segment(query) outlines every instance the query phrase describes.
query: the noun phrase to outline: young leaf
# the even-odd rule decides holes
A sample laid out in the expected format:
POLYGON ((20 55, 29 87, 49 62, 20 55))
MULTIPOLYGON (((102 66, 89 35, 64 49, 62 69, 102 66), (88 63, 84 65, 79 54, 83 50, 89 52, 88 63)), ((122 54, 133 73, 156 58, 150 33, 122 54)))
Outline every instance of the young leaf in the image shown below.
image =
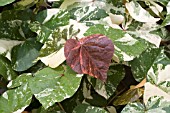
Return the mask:
POLYGON ((106 81, 107 77, 107 71, 109 67, 109 62, 110 64, 113 54, 114 50, 114 46, 111 40, 106 37, 107 36, 96 34, 89 36, 83 38, 78 41, 74 39, 70 39, 66 42, 64 50, 67 63, 74 71, 80 74, 88 74, 97 78, 98 78, 103 81, 106 81))

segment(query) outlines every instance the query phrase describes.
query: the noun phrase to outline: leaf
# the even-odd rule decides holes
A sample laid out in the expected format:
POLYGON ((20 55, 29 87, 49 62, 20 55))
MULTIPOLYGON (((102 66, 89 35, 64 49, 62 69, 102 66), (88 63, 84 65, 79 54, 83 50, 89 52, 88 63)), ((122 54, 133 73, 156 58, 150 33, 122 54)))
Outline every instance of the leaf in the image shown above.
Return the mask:
POLYGON ((1 75, 8 81, 12 80, 16 78, 17 74, 12 68, 11 63, 7 58, 1 55, 0 56, 0 75, 1 75))
POLYGON ((167 14, 170 14, 170 2, 168 2, 167 6, 166 4, 167 14))
POLYGON ((8 87, 9 88, 14 88, 12 89, 11 89, 4 93, 3 94, 0 98, 0 112, 3 113, 7 113, 20 112, 24 111, 24 110, 31 102, 32 98, 32 94, 30 89, 28 85, 28 78, 30 79, 32 77, 31 74, 23 74, 19 76, 15 79, 9 82, 8 87))
POLYGON ((125 107, 121 112, 122 113, 130 113, 134 112, 135 113, 169 113, 170 107, 170 102, 164 101, 163 98, 159 97, 158 97, 154 96, 156 97, 151 97, 147 103, 147 104, 144 105, 139 102, 131 103, 130 103, 127 105, 125 107))
POLYGON ((31 103, 32 95, 30 89, 26 86, 29 84, 26 84, 16 89, 10 90, 6 91, 8 92, 3 93, 3 94, 0 98, 0 112, 3 113, 12 113, 16 111, 17 112, 21 112, 31 103), (24 89, 26 90, 23 90, 24 89))
POLYGON ((167 11, 167 13, 166 18, 164 20, 162 24, 162 26, 170 25, 170 3, 169 1, 166 7, 167 11))
POLYGON ((132 17, 133 18, 138 21, 141 22, 155 22, 159 21, 159 18, 155 18, 148 13, 150 12, 148 12, 144 9, 141 7, 139 3, 135 1, 131 1, 131 2, 125 4, 126 7, 129 13, 132 17))
POLYGON ((5 54, 3 53, 7 54, 5 56, 9 59, 11 59, 11 55, 10 52, 13 47, 21 43, 24 43, 22 41, 10 40, 6 40, 0 39, 0 54, 5 54))
POLYGON ((140 56, 136 58, 128 64, 132 65, 131 66, 131 69, 134 77, 136 81, 140 81, 144 79, 146 77, 147 73, 151 67, 154 63, 159 54, 160 54, 161 50, 162 49, 156 48, 149 48, 143 52, 140 56))
POLYGON ((80 22, 83 22, 93 20, 98 20, 102 18, 105 18, 107 15, 108 17, 108 15, 104 9, 100 9, 99 7, 93 6, 85 6, 83 7, 77 7, 73 8, 70 10, 71 14, 71 18, 80 22))
POLYGON ((62 109, 58 107, 60 106, 54 105, 45 110, 42 106, 34 113, 67 113, 63 111, 59 111, 62 109))
POLYGON ((163 32, 167 31, 165 30, 162 31, 160 27, 157 23, 149 22, 141 24, 142 23, 138 22, 132 21, 132 23, 135 22, 137 24, 134 24, 136 26, 133 26, 133 24, 132 25, 129 26, 134 27, 134 28, 134 30, 128 30, 127 32, 132 35, 136 37, 142 38, 143 39, 151 43, 152 44, 153 44, 157 47, 161 46, 160 45, 161 39, 164 38, 164 34, 162 37, 163 32))
POLYGON ((27 84, 29 80, 33 77, 31 73, 26 73, 19 75, 17 78, 9 82, 10 83, 6 86, 11 89, 13 88, 16 88, 22 86, 23 84, 27 84))
POLYGON ((35 35, 28 27, 28 21, 32 21, 30 20, 34 19, 33 12, 30 10, 6 10, 8 11, 4 11, 1 13, 0 24, 0 38, 3 39, 1 38, 5 39, 3 38, 14 40, 18 40, 22 41, 28 38, 36 36, 35 35))
POLYGON ((12 67, 13 65, 14 70, 18 71, 22 71, 26 70, 32 66, 37 62, 33 61, 38 57, 40 48, 41 48, 42 44, 32 39, 25 41, 24 43, 16 46, 12 49, 11 57, 12 63, 12 67))
POLYGON ((20 10, 32 7, 33 6, 39 1, 37 0, 24 0, 14 3, 14 5, 15 9, 19 9, 20 10))
POLYGON ((41 61, 46 65, 52 68, 56 68, 57 67, 61 64, 66 60, 64 53, 64 47, 63 47, 58 51, 53 53, 45 57, 40 58, 41 61))
POLYGON ((11 3, 15 1, 16 0, 1 0, 0 2, 0 6, 3 6, 11 3))
POLYGON ((75 72, 74 72, 68 67, 66 67, 64 74, 62 69, 60 72, 59 70, 57 71, 50 68, 45 68, 36 73, 35 72, 35 77, 29 81, 29 85, 32 92, 39 101, 43 106, 46 109, 51 106, 56 102, 60 102, 66 99, 71 97, 77 90, 80 84, 81 78, 82 77, 77 77, 75 72))
POLYGON ((130 89, 122 94, 123 95, 118 96, 113 102, 113 104, 114 106, 125 105, 129 103, 129 102, 133 102, 139 99, 143 94, 143 89, 141 88, 142 89, 138 88, 136 89, 130 89))
POLYGON ((98 78, 103 81, 106 81, 107 77, 107 71, 109 67, 109 62, 110 64, 113 55, 114 49, 113 43, 111 42, 112 41, 105 36, 103 35, 94 34, 96 35, 93 35, 86 37, 83 38, 78 41, 74 39, 71 39, 67 40, 66 45, 65 43, 64 51, 67 63, 74 71, 80 74, 88 74, 91 76, 95 76, 93 77, 98 78))
POLYGON ((145 85, 144 102, 146 103, 151 96, 163 96, 166 101, 170 101, 170 86, 169 88, 170 80, 169 74, 170 66, 170 60, 166 55, 162 49, 159 55, 152 66, 151 67, 147 74, 147 81, 148 81, 145 85))
POLYGON ((137 56, 143 52, 147 47, 147 43, 145 41, 138 39, 134 38, 130 35, 124 31, 119 29, 114 29, 110 27, 102 25, 95 25, 91 27, 86 31, 85 36, 91 35, 94 34, 102 34, 110 38, 114 44, 115 46, 115 54, 121 62, 122 61, 128 61, 132 60, 137 56))
POLYGON ((125 74, 125 71, 123 65, 116 65, 114 66, 110 66, 108 71, 107 76, 108 77, 106 82, 104 83, 103 83, 100 81, 96 79, 92 78, 89 80, 91 83, 96 92, 107 99, 111 97, 115 92, 117 87, 118 86, 120 81, 124 78, 125 74))
MULTIPOLYGON (((32 31, 37 33, 38 34, 37 39, 39 41, 43 43, 45 43, 50 36, 50 34, 52 34, 56 28, 57 29, 59 27, 64 26, 68 24, 69 24, 70 15, 69 14, 67 11, 58 11, 58 10, 57 8, 57 12, 59 12, 51 17, 51 15, 47 15, 46 13, 46 16, 50 16, 50 18, 51 19, 47 19, 47 21, 44 20, 44 23, 43 23, 36 21, 30 24, 30 28, 32 31)), ((43 16, 44 14, 45 13, 41 13, 38 17, 37 15, 37 18, 40 18, 42 14, 43 16)), ((47 18, 49 18, 49 17, 45 17, 47 18)))
POLYGON ((97 107, 84 104, 81 104, 77 106, 73 111, 73 113, 108 113, 108 112, 101 108, 97 107))

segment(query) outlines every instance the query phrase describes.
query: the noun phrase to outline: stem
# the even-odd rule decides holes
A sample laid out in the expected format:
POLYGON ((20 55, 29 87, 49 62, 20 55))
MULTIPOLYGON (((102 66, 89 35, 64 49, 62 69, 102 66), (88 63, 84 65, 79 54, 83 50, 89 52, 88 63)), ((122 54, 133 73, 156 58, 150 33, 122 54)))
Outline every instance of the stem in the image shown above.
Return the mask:
POLYGON ((57 102, 61 110, 65 112, 65 111, 62 105, 58 102, 57 102))
POLYGON ((118 95, 125 91, 125 89, 124 89, 119 92, 117 93, 119 94, 117 94, 111 98, 111 99, 107 104, 106 106, 108 106, 118 95))

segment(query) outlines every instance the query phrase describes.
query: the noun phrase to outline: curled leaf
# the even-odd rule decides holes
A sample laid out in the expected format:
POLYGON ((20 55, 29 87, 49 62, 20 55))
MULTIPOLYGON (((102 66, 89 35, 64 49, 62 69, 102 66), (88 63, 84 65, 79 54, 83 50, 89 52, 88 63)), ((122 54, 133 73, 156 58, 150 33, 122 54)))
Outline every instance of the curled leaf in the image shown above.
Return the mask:
POLYGON ((110 63, 113 56, 114 50, 114 46, 111 40, 107 37, 103 35, 97 34, 96 34, 82 38, 78 41, 74 39, 71 39, 67 40, 67 41, 64 48, 64 52, 66 59, 67 64, 76 72, 80 74, 88 74, 103 81, 106 81, 107 77, 107 71, 109 67, 109 63, 110 63))

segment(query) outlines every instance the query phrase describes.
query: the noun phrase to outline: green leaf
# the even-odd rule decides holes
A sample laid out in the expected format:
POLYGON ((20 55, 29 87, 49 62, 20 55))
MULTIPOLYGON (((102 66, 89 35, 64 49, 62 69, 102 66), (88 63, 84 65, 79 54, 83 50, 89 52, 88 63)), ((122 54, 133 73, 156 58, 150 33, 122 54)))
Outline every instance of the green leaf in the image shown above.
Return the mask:
POLYGON ((154 96, 156 97, 151 97, 148 102, 149 103, 145 104, 145 106, 139 102, 131 103, 130 103, 127 105, 125 107, 121 112, 122 113, 133 113, 131 112, 138 113, 169 113, 170 107, 170 102, 168 102, 164 100, 163 99, 163 98, 158 97, 154 96))
POLYGON ((164 52, 163 48, 162 50, 158 56, 154 63, 151 67, 147 74, 147 81, 148 81, 145 85, 144 102, 146 103, 148 99, 152 96, 163 96, 165 100, 170 101, 170 78, 169 74, 170 66, 170 60, 166 55, 164 52), (158 93, 155 93, 156 92, 158 93))
POLYGON ((170 25, 170 14, 168 14, 161 25, 164 26, 170 25))
POLYGON ((15 1, 16 0, 1 0, 0 2, 0 6, 3 6, 11 3, 15 1))
POLYGON ((160 54, 161 50, 162 49, 156 48, 148 48, 148 49, 144 51, 141 55, 138 55, 140 56, 136 58, 128 64, 132 65, 131 66, 131 68, 134 78, 136 79, 134 80, 140 81, 144 79, 146 77, 147 73, 151 67, 154 63, 159 54, 160 54))
MULTIPOLYGON (((50 33, 51 35, 54 31, 56 29, 59 27, 64 26, 70 23, 69 22, 70 17, 68 12, 66 11, 62 11, 58 12, 55 16, 54 14, 51 18, 51 15, 49 20, 44 22, 45 23, 41 23, 37 21, 36 21, 30 24, 30 29, 38 34, 37 39, 39 41, 43 43, 45 43, 45 41, 50 37, 50 33)), ((42 13, 43 16, 45 14, 43 13, 42 13)), ((41 14, 39 15, 41 18, 41 14)), ((48 16, 47 14, 47 16, 46 19, 48 16)), ((37 18, 39 18, 38 16, 37 18)))
POLYGON ((7 87, 12 89, 13 88, 19 87, 23 85, 23 84, 27 84, 29 80, 33 77, 31 73, 26 73, 19 75, 17 78, 9 82, 9 85, 8 83, 7 87))
POLYGON ((109 113, 107 111, 101 108, 97 107, 84 104, 81 104, 77 106, 73 111, 73 113, 109 113))
POLYGON ((32 66, 37 62, 35 61, 34 61, 38 56, 39 55, 39 51, 42 45, 42 44, 32 39, 25 41, 24 43, 16 46, 12 49, 11 55, 12 55, 11 57, 13 69, 17 71, 22 71, 26 70, 32 66))
POLYGON ((29 21, 34 18, 33 16, 33 12, 30 10, 22 10, 24 11, 16 10, 6 10, 8 11, 4 11, 1 13, 0 24, 0 36, 1 40, 3 38, 15 40, 25 40, 27 38, 34 37, 35 35, 28 27, 28 21, 29 21))
POLYGON ((127 32, 131 35, 133 35, 135 37, 143 39, 158 47, 160 46, 161 39, 166 37, 162 36, 163 32, 167 31, 166 30, 162 31, 160 25, 159 25, 155 22, 150 22, 144 23, 133 21, 132 21, 127 24, 131 24, 126 26, 128 26, 127 28, 127 32), (130 29, 128 29, 129 26, 130 29))
POLYGON ((91 6, 87 6, 83 7, 77 7, 70 10, 71 14, 71 18, 76 20, 82 22, 93 20, 98 20, 102 18, 105 18, 107 15, 108 17, 108 15, 104 9, 101 9, 97 7, 91 6))
POLYGON ((16 78, 17 74, 12 68, 11 63, 7 58, 1 55, 0 56, 0 75, 1 75, 8 81, 12 80, 16 78))
POLYGON ((80 84, 81 78, 82 77, 77 77, 75 72, 74 72, 68 67, 67 66, 65 72, 61 71, 54 70, 50 68, 45 68, 35 74, 35 77, 31 80, 29 81, 29 85, 33 94, 34 94, 37 99, 38 99, 45 109, 46 109, 51 106, 56 102, 60 102, 67 98, 71 97, 77 90, 80 84))
POLYGON ((148 12, 144 9, 141 7, 139 3, 135 1, 131 1, 131 2, 125 4, 127 9, 129 13, 132 17, 133 18, 137 21, 142 22, 156 22, 160 19, 159 18, 155 18, 148 13, 150 12, 148 12))
POLYGON ((120 81, 124 78, 125 74, 125 71, 123 65, 117 65, 113 66, 110 66, 107 76, 108 76, 107 81, 104 83, 99 80, 92 78, 91 78, 90 82, 91 82, 96 92, 107 99, 111 97, 115 92, 117 87, 118 86, 120 81))
POLYGON ((170 3, 169 1, 166 7, 167 11, 167 13, 166 17, 163 21, 162 26, 165 26, 170 25, 170 3))
POLYGON ((115 53, 121 61, 129 61, 131 60, 142 53, 147 47, 145 41, 136 39, 137 38, 134 38, 124 31, 123 30, 115 29, 112 28, 107 26, 101 25, 95 25, 91 27, 86 31, 85 35, 87 36, 93 34, 101 34, 105 35, 110 38, 115 46, 115 53))
POLYGON ((16 111, 17 112, 22 112, 31 102, 32 98, 32 94, 30 88, 28 86, 28 77, 33 77, 29 74, 30 75, 26 74, 22 74, 24 75, 21 75, 15 79, 11 81, 8 85, 9 88, 14 88, 16 89, 11 89, 7 91, 4 93, 3 94, 0 98, 0 112, 3 113, 11 113, 16 111))

